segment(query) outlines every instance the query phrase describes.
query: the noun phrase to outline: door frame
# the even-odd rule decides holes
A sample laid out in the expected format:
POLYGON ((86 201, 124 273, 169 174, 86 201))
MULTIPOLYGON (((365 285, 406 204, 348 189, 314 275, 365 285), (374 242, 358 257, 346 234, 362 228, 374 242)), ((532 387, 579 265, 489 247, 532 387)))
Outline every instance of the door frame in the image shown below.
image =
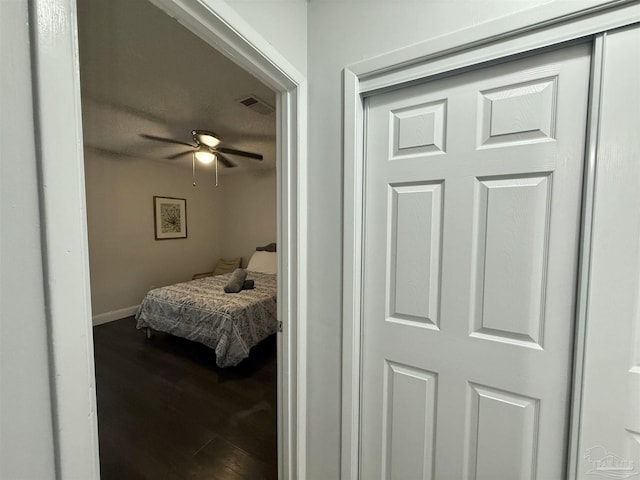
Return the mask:
MULTIPOLYGON (((75 0, 32 0, 29 5, 36 148, 38 160, 45 288, 56 473, 56 478, 100 479, 99 463, 86 214, 76 7, 75 0)), ((278 336, 278 467, 280 479, 304 479, 306 426, 306 280, 307 224, 306 171, 307 91, 306 78, 226 3, 203 0, 150 0, 203 40, 276 91, 277 99, 277 129, 278 293, 278 317, 284 329, 278 336)))
POLYGON ((640 5, 634 0, 588 0, 580 11, 572 11, 572 6, 560 2, 545 5, 417 44, 348 66, 343 72, 343 142, 344 182, 343 241, 343 310, 341 479, 347 480, 359 479, 361 381, 362 303, 364 236, 365 104, 365 98, 382 92, 471 68, 490 62, 579 39, 593 39, 593 53, 585 161, 576 318, 567 478, 576 480, 577 468, 585 336, 587 319, 591 235, 598 125, 602 52, 607 31, 640 22, 640 5))

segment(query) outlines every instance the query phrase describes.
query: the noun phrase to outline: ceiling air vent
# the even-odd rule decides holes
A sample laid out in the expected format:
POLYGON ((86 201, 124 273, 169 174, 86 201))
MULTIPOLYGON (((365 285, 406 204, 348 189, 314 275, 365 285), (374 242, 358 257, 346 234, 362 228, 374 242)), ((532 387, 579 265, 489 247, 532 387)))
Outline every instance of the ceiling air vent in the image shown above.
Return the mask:
POLYGON ((267 103, 265 101, 254 95, 250 95, 245 97, 240 98, 238 101, 245 106, 263 115, 268 115, 274 112, 274 108, 267 103))

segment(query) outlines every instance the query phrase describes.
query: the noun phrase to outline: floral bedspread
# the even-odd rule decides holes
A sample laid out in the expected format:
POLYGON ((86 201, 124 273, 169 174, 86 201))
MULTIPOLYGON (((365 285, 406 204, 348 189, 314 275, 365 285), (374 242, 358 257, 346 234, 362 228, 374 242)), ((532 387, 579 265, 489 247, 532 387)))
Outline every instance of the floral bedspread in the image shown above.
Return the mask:
POLYGON ((255 288, 232 294, 225 293, 223 289, 231 274, 220 275, 176 284, 151 290, 147 293, 136 314, 138 329, 147 327, 201 343, 215 350, 216 362, 219 367, 235 366, 249 355, 250 348, 277 331, 277 313, 276 302, 277 290, 276 275, 248 272, 247 279, 254 280, 255 288))

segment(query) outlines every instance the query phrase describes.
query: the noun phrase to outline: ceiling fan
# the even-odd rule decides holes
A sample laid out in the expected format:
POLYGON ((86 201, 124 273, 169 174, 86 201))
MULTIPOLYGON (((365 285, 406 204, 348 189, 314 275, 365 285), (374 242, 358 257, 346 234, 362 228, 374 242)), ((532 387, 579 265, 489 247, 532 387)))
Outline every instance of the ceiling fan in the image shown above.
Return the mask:
POLYGON ((263 155, 231 148, 219 147, 221 141, 214 132, 202 130, 193 130, 191 133, 193 138, 194 144, 173 139, 146 134, 140 134, 141 137, 151 140, 180 145, 188 146, 191 149, 166 157, 168 159, 175 159, 188 154, 193 154, 196 159, 205 164, 210 163, 217 159, 226 167, 231 168, 236 167, 236 164, 229 159, 225 154, 245 157, 260 161, 263 160, 263 155))
POLYGON ((263 156, 260 154, 229 148, 219 146, 221 141, 214 132, 203 130, 193 130, 191 133, 193 138, 194 144, 173 139, 146 134, 140 134, 140 136, 146 139, 174 144, 187 146, 191 149, 166 157, 168 159, 176 159, 184 155, 192 154, 193 176, 193 186, 196 186, 195 173, 195 159, 204 164, 208 164, 215 161, 215 185, 218 186, 218 161, 228 168, 236 167, 237 165, 224 155, 224 154, 245 157, 260 161, 263 160, 263 156))

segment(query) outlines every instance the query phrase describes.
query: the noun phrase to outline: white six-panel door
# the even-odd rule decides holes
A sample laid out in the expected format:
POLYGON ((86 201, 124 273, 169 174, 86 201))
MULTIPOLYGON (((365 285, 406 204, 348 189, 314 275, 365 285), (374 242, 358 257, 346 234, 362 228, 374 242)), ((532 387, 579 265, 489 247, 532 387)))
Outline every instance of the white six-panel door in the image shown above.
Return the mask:
POLYGON ((373 96, 366 101, 366 151, 361 448, 361 479, 561 480, 565 469, 582 177, 591 45, 582 44, 373 96))

